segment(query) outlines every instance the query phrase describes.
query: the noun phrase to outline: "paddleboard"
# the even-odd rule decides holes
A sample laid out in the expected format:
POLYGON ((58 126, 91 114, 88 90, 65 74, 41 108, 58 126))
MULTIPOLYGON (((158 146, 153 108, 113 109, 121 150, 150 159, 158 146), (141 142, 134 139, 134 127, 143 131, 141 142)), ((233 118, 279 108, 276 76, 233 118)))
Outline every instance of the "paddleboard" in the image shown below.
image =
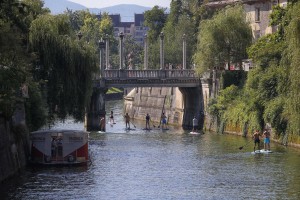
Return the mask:
POLYGON ((130 128, 125 128, 126 131, 134 130, 136 129, 130 128))
POLYGON ((105 133, 105 131, 98 131, 98 133, 105 133))
POLYGON ((190 134, 195 135, 202 134, 199 132, 192 132, 194 131, 190 132, 190 134))
POLYGON ((170 130, 167 128, 162 128, 162 130, 170 130))
POLYGON ((268 150, 263 150, 265 149, 261 150, 257 150, 254 152, 250 152, 253 154, 265 154, 272 153, 272 151, 268 150))
POLYGON ((149 131, 153 129, 144 128, 141 130, 146 130, 149 131))

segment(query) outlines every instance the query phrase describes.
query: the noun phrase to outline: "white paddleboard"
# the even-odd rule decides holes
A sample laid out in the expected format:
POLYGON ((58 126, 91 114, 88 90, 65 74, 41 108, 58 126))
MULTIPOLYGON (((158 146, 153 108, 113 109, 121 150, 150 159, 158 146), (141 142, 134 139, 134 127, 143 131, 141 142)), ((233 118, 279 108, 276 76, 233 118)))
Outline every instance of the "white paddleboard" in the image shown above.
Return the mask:
POLYGON ((105 131, 98 131, 98 133, 105 133, 105 131))
POLYGON ((271 153, 273 152, 269 150, 265 150, 264 149, 260 150, 256 150, 255 152, 250 152, 253 154, 266 154, 271 153))
POLYGON ((198 132, 190 132, 190 134, 194 135, 198 135, 202 133, 198 132))

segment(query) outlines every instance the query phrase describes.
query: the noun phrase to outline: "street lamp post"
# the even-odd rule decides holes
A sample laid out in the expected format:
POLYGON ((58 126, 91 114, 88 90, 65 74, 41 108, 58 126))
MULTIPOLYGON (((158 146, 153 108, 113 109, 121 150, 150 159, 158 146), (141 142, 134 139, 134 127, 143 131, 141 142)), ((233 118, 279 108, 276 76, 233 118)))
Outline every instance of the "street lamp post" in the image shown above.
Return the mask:
POLYGON ((119 58, 120 60, 120 64, 119 62, 120 66, 119 64, 119 69, 123 69, 123 42, 124 34, 125 33, 121 32, 119 34, 120 39, 119 42, 119 52, 120 58, 119 58))
POLYGON ((107 33, 106 36, 105 40, 106 44, 106 48, 105 46, 106 50, 106 60, 105 58, 106 62, 106 69, 109 69, 109 37, 107 33))
POLYGON ((145 70, 148 69, 148 43, 147 34, 145 34, 144 39, 144 68, 145 70))
POLYGON ((164 69, 164 34, 162 31, 160 34, 160 69, 164 69))
POLYGON ((102 38, 99 40, 100 57, 100 67, 99 65, 100 69, 100 77, 101 79, 103 75, 104 65, 103 50, 105 47, 105 43, 102 38))
POLYGON ((183 69, 186 69, 186 36, 184 33, 182 38, 183 40, 183 69))

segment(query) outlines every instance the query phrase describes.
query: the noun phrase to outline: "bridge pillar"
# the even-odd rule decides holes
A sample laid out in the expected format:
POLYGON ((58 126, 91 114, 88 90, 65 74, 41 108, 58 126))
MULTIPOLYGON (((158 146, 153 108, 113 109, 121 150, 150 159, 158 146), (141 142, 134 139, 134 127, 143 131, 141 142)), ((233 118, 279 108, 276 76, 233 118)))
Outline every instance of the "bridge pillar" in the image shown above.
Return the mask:
POLYGON ((86 130, 89 131, 104 131, 106 130, 105 123, 106 125, 105 118, 106 114, 105 107, 105 95, 107 91, 107 88, 100 87, 100 88, 95 87, 93 90, 93 91, 89 107, 87 109, 85 118, 85 122, 86 130), (103 121, 100 120, 103 119, 103 121))

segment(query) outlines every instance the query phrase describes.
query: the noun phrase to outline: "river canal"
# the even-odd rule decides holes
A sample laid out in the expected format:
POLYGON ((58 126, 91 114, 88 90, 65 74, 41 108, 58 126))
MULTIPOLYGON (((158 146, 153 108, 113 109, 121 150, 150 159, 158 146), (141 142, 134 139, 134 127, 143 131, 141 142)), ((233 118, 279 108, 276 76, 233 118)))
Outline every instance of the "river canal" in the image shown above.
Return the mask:
MULTIPOLYGON (((107 113, 114 110, 116 124, 112 126, 108 125, 106 133, 91 132, 89 145, 92 162, 89 167, 63 168, 27 168, 21 176, 8 181, 1 185, 0 192, 0 199, 19 200, 70 199, 85 200, 153 200, 177 200, 206 199, 217 200, 224 199, 228 200, 237 199, 300 199, 300 151, 272 143, 273 154, 258 154, 254 155, 250 153, 253 147, 252 143, 239 150, 241 146, 245 145, 249 140, 238 136, 223 134, 223 135, 207 132, 203 135, 191 135, 180 128, 172 127, 166 131, 155 129, 148 131, 142 130, 144 122, 134 121, 135 130, 125 131, 123 119, 123 106, 122 101, 109 101, 106 106, 107 113)), ((83 129, 83 124, 67 120, 64 124, 59 123, 53 128, 83 129)))

